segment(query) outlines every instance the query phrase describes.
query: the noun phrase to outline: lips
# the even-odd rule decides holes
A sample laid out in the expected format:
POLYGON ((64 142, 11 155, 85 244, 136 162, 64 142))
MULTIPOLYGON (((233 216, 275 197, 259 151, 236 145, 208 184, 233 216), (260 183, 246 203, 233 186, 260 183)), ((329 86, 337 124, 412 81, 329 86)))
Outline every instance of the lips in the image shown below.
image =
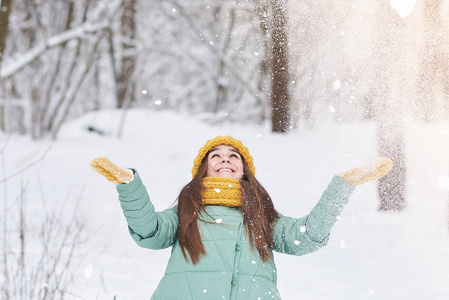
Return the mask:
POLYGON ((217 171, 220 172, 233 172, 235 171, 229 168, 221 168, 217 171))

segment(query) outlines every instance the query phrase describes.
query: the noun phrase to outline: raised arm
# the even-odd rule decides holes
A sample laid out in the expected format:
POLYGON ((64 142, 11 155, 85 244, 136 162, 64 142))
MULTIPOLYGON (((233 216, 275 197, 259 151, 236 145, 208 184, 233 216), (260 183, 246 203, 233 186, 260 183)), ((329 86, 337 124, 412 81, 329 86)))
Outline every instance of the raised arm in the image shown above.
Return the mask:
POLYGON ((348 202, 350 196, 356 186, 370 180, 379 179, 391 170, 392 161, 388 158, 382 158, 360 168, 352 169, 339 176, 335 176, 322 195, 320 199, 308 215, 298 219, 289 217, 282 216, 277 222, 273 230, 273 240, 276 251, 289 254, 298 255, 303 255, 317 250, 325 246, 328 242, 331 229, 336 222, 343 209, 348 202))
POLYGON ((153 249, 161 249, 169 247, 176 241, 178 225, 177 206, 161 212, 156 212, 145 187, 142 182, 138 173, 115 165, 105 158, 100 158, 92 161, 91 166, 99 173, 115 184, 119 194, 119 198, 122 209, 128 224, 130 234, 137 244, 143 247, 153 249), (129 177, 130 171, 133 176, 129 177))
POLYGON ((313 208, 308 215, 301 218, 294 218, 283 216, 277 221, 273 231, 273 240, 276 251, 294 255, 303 255, 317 250, 325 246, 328 242, 330 231, 337 220, 354 189, 355 188, 338 176, 335 176, 330 183, 318 202, 313 208))

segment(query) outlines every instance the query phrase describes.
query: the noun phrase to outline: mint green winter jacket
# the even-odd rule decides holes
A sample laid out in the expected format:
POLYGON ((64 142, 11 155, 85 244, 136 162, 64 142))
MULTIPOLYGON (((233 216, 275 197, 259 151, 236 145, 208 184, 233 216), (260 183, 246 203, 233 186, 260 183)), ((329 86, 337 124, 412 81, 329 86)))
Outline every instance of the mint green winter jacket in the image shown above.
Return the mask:
MULTIPOLYGON (((178 223, 177 206, 156 213, 138 173, 135 171, 135 179, 127 184, 117 185, 121 206, 129 226, 129 232, 138 245, 150 249, 161 249, 172 247, 171 254, 165 273, 151 299, 156 300, 198 300, 202 299, 213 300, 225 299, 236 300, 281 299, 276 286, 277 273, 274 261, 263 262, 256 249, 252 250, 245 234, 242 215, 239 209, 222 206, 207 205, 200 218, 213 223, 198 221, 199 230, 207 254, 195 266, 184 259, 177 237, 178 223)), ((275 225, 272 233, 275 251, 299 256, 318 250, 327 244, 330 231, 355 188, 336 175, 316 205, 307 216, 300 218, 293 218, 282 215, 275 225)))

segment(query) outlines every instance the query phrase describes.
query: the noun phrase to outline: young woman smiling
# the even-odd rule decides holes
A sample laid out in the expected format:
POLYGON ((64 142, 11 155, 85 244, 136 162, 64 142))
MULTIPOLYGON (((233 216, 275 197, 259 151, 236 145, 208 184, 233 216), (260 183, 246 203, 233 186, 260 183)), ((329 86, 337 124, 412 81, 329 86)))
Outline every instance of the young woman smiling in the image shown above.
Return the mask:
POLYGON ((248 150, 240 141, 229 136, 219 136, 208 141, 198 152, 192 170, 192 180, 180 191, 177 206, 156 213, 137 171, 120 168, 104 158, 92 160, 92 168, 117 185, 120 203, 129 226, 129 232, 138 245, 151 249, 161 249, 172 247, 171 255, 164 275, 151 299, 251 299, 281 299, 276 285, 277 277, 273 251, 295 255, 302 255, 318 250, 328 243, 330 231, 351 195, 355 186, 384 176, 391 169, 391 160, 383 158, 361 168, 353 169, 339 176, 334 177, 316 205, 307 216, 296 218, 281 215, 275 210, 271 197, 256 178, 253 159, 248 150))

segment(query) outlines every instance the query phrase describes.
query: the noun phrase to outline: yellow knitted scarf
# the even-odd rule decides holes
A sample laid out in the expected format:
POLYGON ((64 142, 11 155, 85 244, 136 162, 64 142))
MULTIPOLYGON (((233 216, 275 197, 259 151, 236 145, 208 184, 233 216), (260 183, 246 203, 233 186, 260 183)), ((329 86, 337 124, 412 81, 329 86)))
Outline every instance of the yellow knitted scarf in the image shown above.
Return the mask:
POLYGON ((205 188, 203 195, 203 200, 206 205, 221 205, 231 207, 241 207, 241 187, 239 179, 233 179, 221 177, 205 177, 202 181, 205 188))

